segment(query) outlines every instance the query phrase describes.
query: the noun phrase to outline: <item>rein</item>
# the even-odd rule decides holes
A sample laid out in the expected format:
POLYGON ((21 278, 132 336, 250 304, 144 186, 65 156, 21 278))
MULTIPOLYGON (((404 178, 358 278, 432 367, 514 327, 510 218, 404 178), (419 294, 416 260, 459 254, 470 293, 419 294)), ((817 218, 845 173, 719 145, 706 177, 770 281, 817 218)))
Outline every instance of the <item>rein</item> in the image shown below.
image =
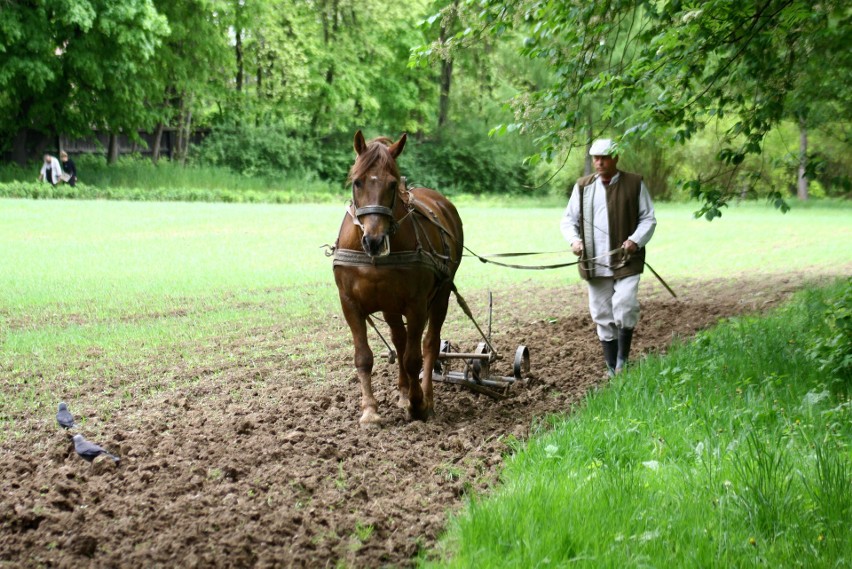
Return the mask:
MULTIPOLYGON (((540 270, 560 268, 577 265, 582 263, 603 264, 595 262, 599 259, 608 257, 623 250, 622 248, 617 248, 598 256, 586 259, 579 259, 576 261, 565 263, 549 265, 517 265, 490 260, 496 257, 505 257, 524 256, 554 253, 560 253, 563 251, 551 252, 532 252, 506 253, 486 255, 482 256, 475 253, 465 246, 464 247, 471 256, 477 258, 483 263, 489 263, 509 268, 531 270, 540 270)), ((673 298, 677 298, 676 294, 666 282, 653 268, 646 260, 644 264, 671 295, 673 298)), ((629 261, 629 254, 625 253, 623 261, 614 266, 606 265, 612 270, 622 267, 629 261)))
MULTIPOLYGON (((433 245, 431 254, 422 249, 418 227, 415 222, 415 231, 417 238, 417 250, 390 254, 386 257, 374 258, 361 251, 338 249, 337 244, 333 246, 325 245, 327 256, 333 256, 335 265, 353 266, 360 265, 391 265, 416 264, 424 262, 423 253, 429 259, 429 263, 438 274, 450 275, 446 262, 439 262, 435 257, 442 257, 435 252, 433 245)), ((402 184, 409 196, 406 206, 407 212, 399 221, 395 219, 392 209, 396 204, 397 192, 394 193, 392 207, 370 205, 358 208, 354 203, 354 195, 346 209, 355 224, 363 230, 363 226, 358 218, 362 215, 373 214, 385 215, 391 218, 391 227, 388 233, 393 234, 412 213, 416 213, 440 229, 443 234, 459 244, 454 235, 440 223, 433 212, 424 207, 429 214, 417 208, 417 202, 412 190, 406 187, 405 177, 401 179, 402 184)), ((479 255, 462 243, 463 249, 483 263, 488 263, 503 267, 524 270, 545 270, 569 267, 583 263, 602 264, 597 262, 622 251, 622 248, 617 248, 595 257, 563 263, 544 265, 524 265, 500 262, 492 259, 498 258, 526 256, 562 252, 526 252, 479 255)), ((677 298, 676 294, 659 274, 645 261, 645 265, 673 297, 677 298)), ((605 265, 612 269, 618 269, 629 261, 629 255, 625 254, 622 261, 615 266, 605 265)))

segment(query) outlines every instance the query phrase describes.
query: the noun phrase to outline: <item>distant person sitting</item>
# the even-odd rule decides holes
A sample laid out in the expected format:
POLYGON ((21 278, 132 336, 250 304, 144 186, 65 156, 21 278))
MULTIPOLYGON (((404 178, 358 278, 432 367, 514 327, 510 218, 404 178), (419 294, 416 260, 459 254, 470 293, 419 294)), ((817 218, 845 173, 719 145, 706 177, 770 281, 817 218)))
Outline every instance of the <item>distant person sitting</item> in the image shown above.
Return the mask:
POLYGON ((55 186, 61 181, 62 171, 59 160, 55 157, 49 154, 44 154, 44 162, 39 175, 38 180, 41 181, 43 180, 55 186))
POLYGON ((76 185, 77 177, 76 165, 69 157, 65 151, 61 151, 60 154, 61 165, 63 172, 61 176, 62 181, 67 183, 72 187, 76 185))

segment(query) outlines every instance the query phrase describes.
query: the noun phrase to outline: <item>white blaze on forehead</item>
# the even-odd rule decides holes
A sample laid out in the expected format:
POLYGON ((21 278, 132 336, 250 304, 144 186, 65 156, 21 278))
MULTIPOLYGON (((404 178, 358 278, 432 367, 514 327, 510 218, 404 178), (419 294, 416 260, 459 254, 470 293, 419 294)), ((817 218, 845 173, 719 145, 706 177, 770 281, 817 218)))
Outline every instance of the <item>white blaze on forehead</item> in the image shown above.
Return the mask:
POLYGON ((378 177, 376 176, 371 176, 371 180, 378 180, 378 177))

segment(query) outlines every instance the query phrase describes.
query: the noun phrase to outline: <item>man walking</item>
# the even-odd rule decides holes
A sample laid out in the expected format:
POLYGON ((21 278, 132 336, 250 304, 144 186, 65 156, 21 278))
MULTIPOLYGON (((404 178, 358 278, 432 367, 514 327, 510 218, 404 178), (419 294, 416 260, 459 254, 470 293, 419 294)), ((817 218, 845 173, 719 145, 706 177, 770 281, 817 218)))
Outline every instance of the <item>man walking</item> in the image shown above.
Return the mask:
POLYGON ((653 204, 649 193, 640 175, 617 170, 618 157, 611 139, 598 139, 593 142, 589 152, 593 160, 595 173, 577 180, 561 222, 561 232, 580 259, 579 268, 581 277, 588 282, 590 312, 603 348, 605 362, 610 375, 620 373, 627 363, 634 329, 639 319, 638 289, 640 276, 644 269, 645 247, 653 235, 656 225, 653 204))

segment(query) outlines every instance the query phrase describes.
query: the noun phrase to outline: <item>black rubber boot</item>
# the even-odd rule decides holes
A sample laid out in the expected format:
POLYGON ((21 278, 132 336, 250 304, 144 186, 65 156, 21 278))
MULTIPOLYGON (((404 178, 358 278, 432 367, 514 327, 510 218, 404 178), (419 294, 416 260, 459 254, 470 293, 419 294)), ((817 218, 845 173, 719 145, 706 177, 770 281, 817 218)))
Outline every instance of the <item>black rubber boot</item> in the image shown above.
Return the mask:
POLYGON ((617 361, 619 340, 600 341, 601 342, 603 349, 605 361, 609 375, 612 376, 615 372, 617 361))
POLYGON ((632 341, 633 329, 620 328, 618 331, 618 337, 617 360, 615 368, 615 373, 619 373, 626 366, 629 356, 632 341))

